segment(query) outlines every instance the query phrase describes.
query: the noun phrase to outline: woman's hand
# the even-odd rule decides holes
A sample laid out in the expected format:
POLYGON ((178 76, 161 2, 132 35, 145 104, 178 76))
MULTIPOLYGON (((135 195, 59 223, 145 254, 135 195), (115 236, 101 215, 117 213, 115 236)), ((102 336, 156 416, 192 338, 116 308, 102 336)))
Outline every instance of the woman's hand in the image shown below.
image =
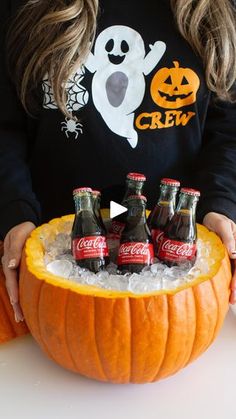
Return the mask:
POLYGON ((233 259, 234 269, 231 285, 230 303, 235 305, 236 301, 236 224, 231 220, 225 216, 214 212, 210 212, 205 216, 203 220, 203 224, 210 230, 214 232, 219 235, 226 247, 228 251, 230 258, 233 259))
POLYGON ((18 269, 20 262, 23 248, 26 240, 32 231, 36 226, 31 222, 24 222, 12 228, 7 234, 4 241, 4 253, 2 259, 3 270, 6 278, 6 286, 12 306, 14 311, 15 317, 16 322, 23 321, 24 317, 19 303, 18 280, 18 269))

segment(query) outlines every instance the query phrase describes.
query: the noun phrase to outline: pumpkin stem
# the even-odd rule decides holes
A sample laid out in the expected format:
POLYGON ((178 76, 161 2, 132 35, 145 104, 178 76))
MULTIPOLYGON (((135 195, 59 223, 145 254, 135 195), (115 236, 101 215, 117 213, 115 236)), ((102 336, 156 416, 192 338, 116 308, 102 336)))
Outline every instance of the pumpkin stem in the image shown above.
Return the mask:
POLYGON ((179 62, 177 61, 173 61, 173 63, 175 67, 175 68, 179 68, 179 62))

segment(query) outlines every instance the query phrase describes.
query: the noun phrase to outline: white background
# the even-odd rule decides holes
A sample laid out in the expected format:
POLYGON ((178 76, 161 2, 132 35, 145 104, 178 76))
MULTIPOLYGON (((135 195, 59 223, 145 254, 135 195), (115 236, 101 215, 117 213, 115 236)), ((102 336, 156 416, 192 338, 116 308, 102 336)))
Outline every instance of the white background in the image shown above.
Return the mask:
POLYGON ((93 381, 65 370, 46 358, 34 341, 31 336, 22 337, 0 346, 0 419, 46 419, 50 418, 77 419, 147 419, 236 419, 236 316, 230 310, 220 334, 208 351, 192 364, 172 377, 156 383, 141 385, 117 385, 93 381))

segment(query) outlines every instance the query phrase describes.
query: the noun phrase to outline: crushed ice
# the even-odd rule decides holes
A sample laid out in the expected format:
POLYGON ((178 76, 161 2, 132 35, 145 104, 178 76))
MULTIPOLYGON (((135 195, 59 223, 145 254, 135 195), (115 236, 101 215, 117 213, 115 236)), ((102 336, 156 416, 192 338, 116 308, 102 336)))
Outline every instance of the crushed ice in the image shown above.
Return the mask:
POLYGON ((167 267, 166 265, 159 263, 157 259, 154 260, 154 264, 149 267, 145 267, 139 275, 135 273, 122 275, 117 274, 117 267, 114 262, 117 251, 117 243, 108 240, 108 244, 110 251, 111 261, 105 270, 96 274, 78 266, 73 259, 70 251, 71 241, 69 232, 64 232, 56 235, 55 240, 46 240, 44 244, 45 246, 45 262, 48 271, 55 275, 83 284, 93 285, 110 290, 129 291, 136 294, 157 291, 163 289, 175 289, 175 288, 192 281, 201 274, 207 274, 215 260, 209 258, 211 251, 211 243, 198 239, 197 244, 197 259, 195 264, 192 268, 189 263, 181 266, 167 267))

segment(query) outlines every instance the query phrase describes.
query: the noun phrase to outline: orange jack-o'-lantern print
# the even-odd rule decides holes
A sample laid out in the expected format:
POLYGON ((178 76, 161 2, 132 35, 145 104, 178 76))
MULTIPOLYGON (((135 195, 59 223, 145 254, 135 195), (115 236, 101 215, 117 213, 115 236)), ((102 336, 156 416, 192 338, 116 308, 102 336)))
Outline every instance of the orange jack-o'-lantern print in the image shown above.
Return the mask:
POLYGON ((198 76, 192 69, 188 68, 181 68, 178 61, 174 61, 174 68, 162 68, 155 74, 151 83, 151 93, 153 101, 159 106, 163 108, 172 109, 177 109, 189 105, 193 104, 196 100, 196 95, 200 85, 200 81, 198 76))

